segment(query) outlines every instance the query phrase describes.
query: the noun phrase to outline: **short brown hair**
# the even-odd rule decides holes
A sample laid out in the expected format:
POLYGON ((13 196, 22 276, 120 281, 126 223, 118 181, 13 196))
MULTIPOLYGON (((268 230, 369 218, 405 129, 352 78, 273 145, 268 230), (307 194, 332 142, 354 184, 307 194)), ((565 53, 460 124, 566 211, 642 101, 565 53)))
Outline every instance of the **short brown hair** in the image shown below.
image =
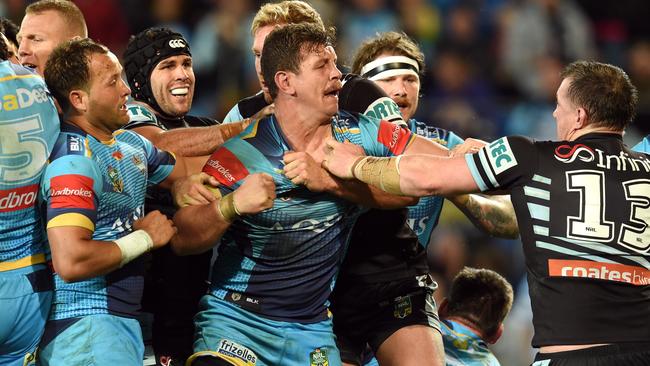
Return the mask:
POLYGON ((314 24, 304 23, 299 24, 290 24, 272 31, 266 38, 262 53, 261 64, 262 73, 268 87, 271 97, 274 98, 278 95, 278 88, 275 82, 275 74, 280 71, 286 71, 298 73, 300 69, 300 64, 305 55, 321 46, 325 46, 332 45, 332 34, 314 24))
POLYGON ((254 35, 259 28, 270 25, 296 24, 303 23, 315 24, 325 30, 325 27, 320 15, 316 10, 307 3, 303 1, 291 0, 286 0, 275 3, 269 3, 265 4, 259 9, 254 18, 251 27, 251 33, 254 35))
POLYGON ((353 59, 351 72, 355 74, 360 74, 363 66, 374 60, 380 55, 384 53, 392 53, 396 55, 408 57, 416 61, 418 65, 420 74, 424 72, 425 65, 424 60, 424 55, 418 45, 409 37, 405 33, 390 31, 391 32, 379 33, 374 37, 363 42, 356 51, 353 59))
POLYGON ((570 79, 570 84, 568 90, 568 97, 573 104, 586 110, 590 123, 615 129, 622 132, 627 125, 631 123, 635 116, 638 99, 638 92, 626 73, 620 68, 613 65, 592 61, 576 61, 567 66, 561 73, 562 79, 570 79))
POLYGON ((88 37, 86 22, 82 12, 72 1, 66 0, 41 0, 27 6, 26 11, 25 9, 26 14, 39 14, 48 11, 54 11, 60 13, 68 25, 68 29, 72 37, 76 36, 84 38, 88 37))
POLYGON ((448 305, 448 316, 456 316, 464 318, 477 325, 485 338, 494 334, 509 312, 513 301, 513 291, 511 286, 500 274, 488 269, 480 269, 465 267, 457 274, 452 283, 447 297, 448 305))
POLYGON ((89 38, 77 39, 67 41, 56 47, 46 62, 44 73, 45 82, 63 110, 67 112, 71 106, 68 99, 70 91, 77 90, 84 90, 88 92, 91 76, 89 63, 92 55, 97 54, 107 54, 109 51, 107 47, 101 44, 95 42, 89 38))

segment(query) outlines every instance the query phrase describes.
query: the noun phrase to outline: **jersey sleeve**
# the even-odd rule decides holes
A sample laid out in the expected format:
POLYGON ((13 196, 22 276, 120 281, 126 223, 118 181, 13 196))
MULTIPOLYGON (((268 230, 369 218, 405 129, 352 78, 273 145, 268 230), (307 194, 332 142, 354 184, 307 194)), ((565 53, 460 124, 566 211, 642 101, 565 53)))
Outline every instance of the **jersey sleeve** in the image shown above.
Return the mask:
POLYGON ((127 110, 129 117, 129 123, 122 128, 127 129, 132 129, 147 126, 151 126, 159 128, 165 130, 164 126, 158 122, 156 115, 145 107, 139 104, 127 104, 127 110))
POLYGON ((171 173, 174 168, 176 160, 173 154, 171 153, 157 148, 147 139, 138 134, 133 133, 142 141, 147 160, 148 182, 149 186, 158 184, 166 179, 171 173))
POLYGON ((633 151, 640 152, 648 154, 650 154, 650 135, 649 135, 645 137, 638 143, 633 147, 632 148, 633 151))
POLYGON ((381 120, 363 115, 359 115, 359 126, 362 138, 362 146, 368 155, 373 156, 390 156, 401 155, 413 140, 415 136, 411 131, 398 125, 385 120, 381 120))
POLYGON ((46 205, 46 214, 47 228, 67 226, 75 226, 94 231, 98 205, 103 184, 102 176, 93 160, 87 157, 78 155, 67 155, 54 160, 46 169, 43 177, 41 190, 43 199, 46 205))
POLYGON ((517 185, 524 181, 536 170, 538 163, 537 150, 533 142, 526 138, 517 136, 513 137, 503 137, 490 143, 481 149, 475 154, 466 154, 465 158, 471 173, 474 179, 481 191, 508 189, 517 185))
POLYGON ((463 143, 465 139, 463 139, 454 133, 455 132, 448 131, 447 139, 447 148, 451 149, 452 148, 457 145, 459 145, 463 143))
POLYGON ((223 123, 230 123, 241 120, 243 119, 241 114, 239 110, 239 104, 235 104, 230 110, 224 118, 222 122, 223 123))

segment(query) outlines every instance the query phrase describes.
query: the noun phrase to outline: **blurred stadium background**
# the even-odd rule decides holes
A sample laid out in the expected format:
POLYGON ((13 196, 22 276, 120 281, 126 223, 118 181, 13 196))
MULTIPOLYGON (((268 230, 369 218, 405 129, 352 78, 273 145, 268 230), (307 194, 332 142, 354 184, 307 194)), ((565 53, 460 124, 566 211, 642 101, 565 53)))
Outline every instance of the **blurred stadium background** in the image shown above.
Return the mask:
MULTIPOLYGON (((625 69, 639 90, 640 100, 637 120, 624 139, 631 145, 650 132, 650 23, 647 18, 650 13, 650 2, 642 0, 412 0, 311 0, 311 4, 321 13, 326 23, 337 27, 337 49, 341 68, 344 72, 356 47, 366 38, 383 31, 402 30, 417 41, 425 53, 427 68, 423 79, 418 120, 452 130, 461 136, 490 140, 500 135, 518 134, 547 140, 555 135, 555 125, 551 114, 555 106, 554 94, 559 82, 559 72, 564 65, 576 59, 592 59, 615 64, 625 69)), ((151 26, 167 26, 183 34, 191 44, 197 83, 192 114, 211 116, 221 120, 236 101, 257 91, 258 85, 254 72, 250 30, 251 19, 262 1, 248 0, 74 0, 85 15, 91 37, 109 46, 116 54, 121 55, 129 36, 151 26)), ((494 349, 503 366, 529 364, 534 351, 529 347, 532 335, 530 307, 527 292, 520 240, 497 240, 478 232, 451 204, 447 204, 429 247, 432 269, 441 286, 437 296, 444 296, 445 286, 464 265, 494 269, 508 278, 516 289, 515 305, 508 319, 504 336, 494 349)), ((1 0, 0 14, 19 24, 29 0, 1 0)))

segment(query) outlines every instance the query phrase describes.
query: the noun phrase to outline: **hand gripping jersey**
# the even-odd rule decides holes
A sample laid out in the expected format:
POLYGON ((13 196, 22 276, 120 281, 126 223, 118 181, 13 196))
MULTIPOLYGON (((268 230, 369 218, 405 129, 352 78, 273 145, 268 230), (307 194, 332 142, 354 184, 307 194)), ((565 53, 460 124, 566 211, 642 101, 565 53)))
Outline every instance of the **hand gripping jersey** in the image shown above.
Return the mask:
POLYGON ((650 341, 650 327, 644 325, 650 317, 650 227, 650 161, 646 155, 630 151, 617 134, 591 133, 570 142, 533 142, 521 137, 504 137, 493 142, 473 155, 466 155, 467 163, 477 184, 483 191, 504 189, 511 190, 511 197, 517 216, 525 253, 535 332, 532 346, 650 341))
MULTIPOLYGON (((327 299, 334 284, 334 280, 345 251, 350 230, 360 211, 356 205, 328 194, 310 192, 305 186, 296 186, 282 174, 284 153, 290 149, 274 116, 270 116, 250 125, 242 134, 228 141, 214 153, 203 170, 216 177, 222 184, 222 193, 226 194, 237 188, 248 174, 263 172, 270 174, 275 181, 277 197, 272 208, 258 214, 244 217, 236 221, 225 234, 220 245, 218 258, 213 268, 211 292, 217 298, 232 302, 246 309, 275 320, 308 323, 325 319, 327 315, 327 299)), ((377 120, 341 111, 332 121, 332 134, 339 141, 347 140, 363 147, 367 155, 382 156, 401 154, 413 138, 410 132, 386 121, 377 120)))
POLYGON ((463 325, 452 320, 441 320, 441 329, 445 353, 446 366, 499 366, 500 364, 496 358, 489 349, 486 343, 469 329, 463 325))
POLYGON ((59 118, 52 99, 42 78, 25 68, 3 60, 0 64, 0 270, 7 270, 45 261, 45 236, 42 223, 38 213, 36 204, 40 179, 48 157, 53 148, 59 132, 59 118), (18 259, 25 263, 17 263, 18 259))
MULTIPOLYGON (((78 226, 93 231, 92 240, 112 241, 130 233, 134 221, 144 216, 145 189, 150 185, 160 183, 171 173, 175 160, 171 154, 156 149, 149 141, 131 131, 119 130, 113 133, 113 139, 107 142, 101 142, 72 125, 64 124, 44 176, 41 193, 47 205, 47 228, 63 226, 78 226)), ((141 257, 108 274, 73 283, 66 283, 55 273, 55 296, 49 320, 65 319, 93 314, 110 314, 129 317, 134 317, 139 309, 143 283, 141 257)))

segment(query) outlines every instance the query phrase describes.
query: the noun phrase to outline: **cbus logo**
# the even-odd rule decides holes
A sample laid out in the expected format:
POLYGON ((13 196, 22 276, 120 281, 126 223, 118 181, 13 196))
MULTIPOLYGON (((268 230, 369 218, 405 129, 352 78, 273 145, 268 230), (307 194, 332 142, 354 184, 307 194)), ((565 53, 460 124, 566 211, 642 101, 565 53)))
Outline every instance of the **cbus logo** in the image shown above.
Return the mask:
POLYGON ((17 88, 14 93, 0 96, 1 99, 0 104, 0 111, 11 111, 30 107, 36 103, 49 103, 49 98, 45 89, 41 87, 38 87, 33 89, 17 88))
POLYGON ((171 48, 182 48, 186 47, 186 43, 181 39, 173 39, 169 41, 168 44, 171 48))
POLYGON ((28 208, 34 205, 37 196, 38 184, 18 188, 11 190, 0 190, 0 212, 10 212, 28 208))
POLYGON ((595 157, 594 151, 589 147, 585 145, 581 144, 577 144, 573 146, 567 144, 558 146, 555 150, 555 158, 559 161, 565 163, 573 163, 576 159, 580 159, 583 162, 589 162, 594 161, 595 157))

